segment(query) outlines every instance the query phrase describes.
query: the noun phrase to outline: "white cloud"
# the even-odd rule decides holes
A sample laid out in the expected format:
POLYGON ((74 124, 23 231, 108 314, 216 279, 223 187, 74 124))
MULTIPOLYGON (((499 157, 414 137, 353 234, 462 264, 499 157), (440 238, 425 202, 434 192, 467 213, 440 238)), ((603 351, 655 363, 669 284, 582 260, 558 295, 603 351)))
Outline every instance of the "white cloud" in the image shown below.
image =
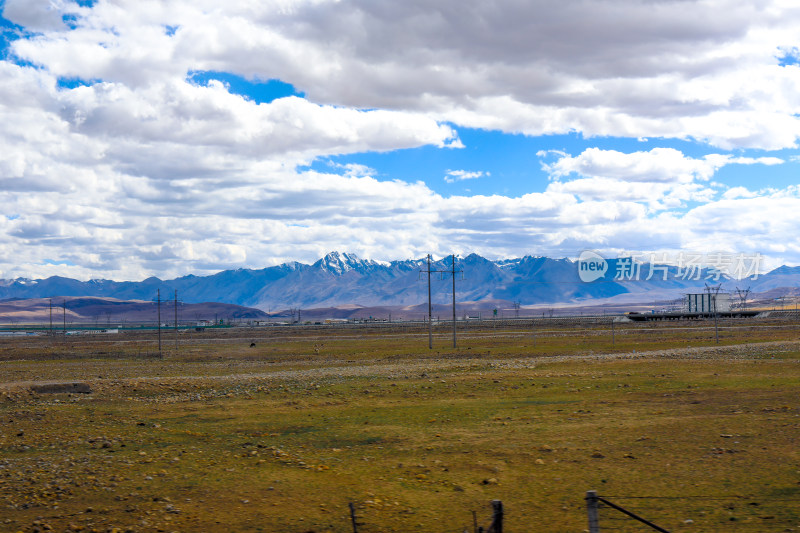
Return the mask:
MULTIPOLYGON (((542 167, 554 180, 548 187, 549 191, 573 194, 584 200, 608 200, 640 202, 646 204, 651 211, 679 208, 690 202, 706 203, 714 199, 719 183, 706 184, 720 168, 730 164, 751 165, 776 165, 784 163, 782 159, 774 157, 753 158, 732 156, 727 154, 710 154, 700 158, 687 157, 680 151, 670 148, 656 148, 646 152, 623 153, 618 151, 591 148, 574 157, 562 152, 539 151, 538 155, 543 158, 556 156, 552 163, 543 162, 542 167), (575 175, 578 179, 569 179, 575 175)), ((739 189, 725 192, 726 197, 743 194, 739 189)))
MULTIPOLYGON (((797 191, 790 188, 754 193, 742 187, 725 189, 711 180, 727 165, 781 165, 782 158, 736 156, 723 153, 693 158, 669 147, 629 153, 593 148, 576 155, 549 151, 544 168, 554 177, 545 190, 512 198, 504 196, 442 197, 421 183, 401 183, 356 163, 326 173, 296 170, 321 157, 419 147, 462 148, 456 129, 463 125, 536 135, 573 132, 588 136, 698 139, 725 148, 793 148, 800 133, 800 67, 778 65, 777 53, 795 44, 800 9, 776 0, 751 3, 732 0, 631 2, 470 1, 392 2, 381 0, 226 2, 207 0, 117 0, 83 8, 67 0, 5 0, 3 15, 37 35, 12 42, 11 52, 34 68, 0 60, 0 277, 49 274, 137 279, 156 273, 162 277, 242 266, 259 267, 295 259, 311 261, 335 248, 378 259, 475 251, 497 257, 536 253, 563 256, 583 247, 633 248, 670 247, 712 239, 726 245, 768 249, 798 263, 800 254, 786 238, 797 226, 797 191), (200 86, 187 81, 188 72, 217 70, 258 80, 281 79, 307 94, 259 104, 235 94, 219 81, 200 86), (89 86, 67 89, 58 86, 60 78, 81 78, 89 86), (77 17, 72 30, 62 15, 77 17)), ((488 176, 483 171, 451 170, 444 179, 451 182, 488 176)))
POLYGON ((448 170, 443 180, 447 183, 454 183, 460 181, 475 179, 490 175, 490 173, 482 171, 449 170, 448 170))
POLYGON ((579 131, 587 135, 697 138, 725 147, 792 148, 800 132, 800 84, 796 66, 780 67, 777 56, 795 45, 800 9, 777 0, 749 3, 736 0, 632 2, 625 0, 584 3, 500 0, 492 3, 473 1, 406 2, 401 6, 374 0, 280 2, 198 2, 194 0, 100 2, 89 10, 67 2, 37 2, 26 9, 20 0, 7 3, 5 16, 43 32, 40 38, 15 42, 14 49, 23 58, 45 66, 54 75, 106 80, 136 87, 185 76, 190 70, 224 70, 256 79, 282 79, 302 89, 312 101, 348 107, 422 112, 460 125, 493 128, 533 135, 579 131), (60 21, 60 13, 78 14, 77 29, 68 32, 60 21))
MULTIPOLYGON (((542 168, 556 180, 573 174, 598 178, 609 178, 629 182, 656 183, 688 183, 699 180, 708 181, 720 167, 730 164, 753 164, 773 165, 782 164, 784 160, 774 157, 753 158, 735 157, 724 154, 709 154, 700 159, 688 157, 678 150, 670 148, 655 148, 647 152, 625 153, 613 150, 603 150, 596 148, 589 148, 577 156, 571 156, 558 152, 554 152, 558 157, 554 163, 543 163, 542 168)), ((538 152, 539 157, 549 156, 549 152, 538 152)))
POLYGON ((44 0, 4 0, 3 16, 8 19, 28 28, 33 31, 62 30, 67 29, 62 19, 62 15, 66 3, 62 1, 44 0))
POLYGON ((707 249, 718 248, 726 248, 731 251, 760 253, 770 258, 781 258, 793 263, 800 252, 800 246, 791 237, 797 226, 800 209, 800 196, 796 187, 776 192, 768 196, 725 199, 695 208, 685 215, 682 223, 692 230, 687 245, 700 249, 703 245, 707 249))
POLYGON ((733 187, 729 189, 723 193, 723 199, 730 200, 740 198, 753 198, 759 195, 755 192, 751 191, 744 187, 739 186, 737 187, 733 187))
POLYGON ((648 152, 625 153, 613 150, 603 150, 596 148, 591 148, 576 156, 561 155, 554 163, 543 163, 543 169, 556 179, 575 174, 590 177, 612 178, 621 181, 651 183, 687 183, 696 180, 708 180, 723 162, 714 158, 698 159, 688 158, 680 151, 670 148, 655 148, 648 152))

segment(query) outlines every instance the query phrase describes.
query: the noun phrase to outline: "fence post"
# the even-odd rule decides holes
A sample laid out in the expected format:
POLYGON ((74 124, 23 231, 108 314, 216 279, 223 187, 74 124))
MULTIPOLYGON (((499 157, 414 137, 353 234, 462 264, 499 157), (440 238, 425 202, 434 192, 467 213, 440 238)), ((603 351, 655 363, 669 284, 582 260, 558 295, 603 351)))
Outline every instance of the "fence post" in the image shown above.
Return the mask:
POLYGON ((492 533, 502 533, 503 529, 503 520, 504 514, 502 501, 498 500, 492 500, 491 505, 492 505, 493 513, 492 523, 489 530, 492 533))
POLYGON ((591 490, 586 493, 585 499, 587 506, 588 521, 589 527, 589 533, 600 533, 598 511, 598 504, 597 491, 591 490))
POLYGON ((351 523, 352 521, 353 533, 358 533, 358 526, 357 519, 354 505, 351 501, 349 504, 351 523))

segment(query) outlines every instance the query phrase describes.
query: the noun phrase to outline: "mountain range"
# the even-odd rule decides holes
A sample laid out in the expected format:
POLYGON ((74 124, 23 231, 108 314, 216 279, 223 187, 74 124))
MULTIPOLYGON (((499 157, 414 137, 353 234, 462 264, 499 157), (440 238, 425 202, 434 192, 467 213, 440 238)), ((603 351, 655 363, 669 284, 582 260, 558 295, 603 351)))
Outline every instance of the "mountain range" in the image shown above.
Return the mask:
MULTIPOLYGON (((129 300, 153 300, 159 290, 162 299, 172 299, 175 290, 184 303, 217 302, 257 308, 266 311, 294 308, 316 308, 352 305, 369 307, 388 306, 412 306, 427 302, 427 262, 425 258, 383 262, 361 259, 349 253, 331 252, 311 265, 295 262, 259 269, 226 270, 209 276, 189 275, 169 280, 151 277, 139 282, 103 280, 80 281, 57 276, 36 280, 26 279, 0 280, 0 299, 92 296, 129 300)), ((486 302, 518 302, 522 305, 577 303, 609 298, 628 301, 648 301, 679 298, 684 292, 700 292, 708 285, 722 283, 724 288, 749 287, 754 293, 800 285, 800 267, 783 266, 755 279, 737 280, 716 276, 709 269, 701 269, 690 277, 682 277, 678 267, 641 264, 637 279, 617 279, 611 274, 623 271, 623 259, 607 259, 607 276, 592 282, 583 282, 579 274, 579 263, 573 260, 531 256, 495 261, 471 254, 465 257, 456 257, 454 267, 451 256, 430 262, 432 302, 442 304, 452 301, 452 270, 456 270, 456 301, 465 303, 486 302)))

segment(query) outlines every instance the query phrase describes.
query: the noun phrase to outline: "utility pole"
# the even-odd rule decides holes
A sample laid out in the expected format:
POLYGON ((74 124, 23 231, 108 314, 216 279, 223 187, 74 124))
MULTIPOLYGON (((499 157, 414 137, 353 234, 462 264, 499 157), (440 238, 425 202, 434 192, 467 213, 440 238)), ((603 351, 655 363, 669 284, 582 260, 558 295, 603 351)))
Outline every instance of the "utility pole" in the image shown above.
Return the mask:
POLYGON ((453 348, 457 348, 456 339, 456 303, 455 280, 455 253, 452 256, 452 287, 453 289, 452 294, 453 328, 453 348))
POLYGON ((62 301, 63 315, 63 331, 64 337, 66 340, 66 301, 64 300, 62 301))
POLYGON ((420 273, 425 272, 427 273, 428 281, 428 312, 429 334, 429 349, 432 349, 432 314, 431 291, 430 277, 431 273, 438 273, 442 274, 449 273, 453 276, 452 286, 453 290, 452 303, 453 308, 452 312, 453 328, 453 348, 457 348, 456 335, 456 309, 455 276, 457 272, 463 272, 463 270, 459 271, 456 271, 455 266, 455 254, 452 254, 452 264, 451 269, 445 270, 431 270, 431 257, 428 253, 427 260, 427 270, 421 270, 420 273))
POLYGON ((174 292, 174 321, 175 343, 175 354, 177 357, 178 351, 178 310, 177 289, 174 292))
POLYGON ((455 260, 455 253, 452 256, 452 300, 453 322, 453 346, 454 350, 457 346, 456 335, 456 296, 455 283, 456 279, 455 260))
POLYGON ((719 345, 718 326, 717 299, 717 297, 721 289, 721 284, 713 288, 707 285, 706 286, 706 291, 708 292, 711 302, 710 302, 713 307, 714 318, 715 332, 715 343, 719 345), (712 289, 714 292, 713 297, 711 294, 712 289))
POLYGON ((429 343, 429 349, 432 349, 432 309, 431 286, 431 256, 429 253, 427 256, 427 269, 428 291, 428 321, 429 343))
POLYGON ((52 312, 53 308, 52 303, 52 298, 50 298, 49 301, 49 324, 50 334, 52 337, 53 333, 53 319, 52 312))
POLYGON ((615 326, 614 322, 615 322, 614 318, 612 317, 611 321, 612 341, 612 346, 616 345, 615 344, 615 326))
POLYGON ((160 289, 157 289, 157 312, 158 326, 157 324, 158 332, 158 350, 159 358, 163 357, 162 353, 161 330, 161 326, 160 303, 160 289))
POLYGON ((428 331, 429 349, 432 349, 432 313, 431 290, 431 256, 429 253, 426 258, 427 262, 427 269, 420 272, 426 272, 427 274, 428 307, 428 331))

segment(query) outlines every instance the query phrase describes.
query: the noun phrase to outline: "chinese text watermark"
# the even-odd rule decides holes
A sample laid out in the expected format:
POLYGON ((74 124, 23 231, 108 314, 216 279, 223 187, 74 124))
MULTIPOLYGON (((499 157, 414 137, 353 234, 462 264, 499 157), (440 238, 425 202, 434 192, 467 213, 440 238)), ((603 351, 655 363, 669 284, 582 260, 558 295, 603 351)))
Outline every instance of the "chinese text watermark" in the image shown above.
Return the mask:
POLYGON ((655 280, 718 281, 730 278, 737 279, 749 278, 753 280, 758 278, 764 258, 760 253, 735 253, 715 252, 711 253, 691 252, 661 253, 625 253, 615 259, 605 259, 597 251, 585 250, 580 255, 577 262, 579 278, 584 282, 590 282, 600 279, 608 281, 646 281, 655 280))

